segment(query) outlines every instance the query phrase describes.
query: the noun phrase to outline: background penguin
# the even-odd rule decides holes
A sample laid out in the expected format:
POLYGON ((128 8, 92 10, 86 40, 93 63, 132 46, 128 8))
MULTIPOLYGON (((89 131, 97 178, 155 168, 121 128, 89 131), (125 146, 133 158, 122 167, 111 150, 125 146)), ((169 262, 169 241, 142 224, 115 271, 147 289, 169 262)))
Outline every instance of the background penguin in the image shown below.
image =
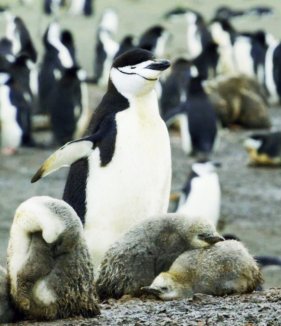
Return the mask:
POLYGON ((98 294, 101 300, 110 297, 118 298, 125 294, 136 296, 141 294, 140 287, 150 284, 156 275, 162 271, 166 271, 177 257, 186 250, 197 248, 207 247, 223 239, 216 231, 214 225, 207 220, 198 218, 193 219, 183 215, 175 214, 169 214, 164 216, 159 216, 144 222, 129 231, 106 252, 105 257, 101 264, 97 281, 96 283, 98 294))
POLYGON ((118 17, 115 11, 111 9, 107 9, 103 14, 97 32, 95 49, 94 68, 94 79, 97 84, 102 85, 106 85, 108 80, 109 71, 113 61, 113 59, 118 51, 119 45, 114 39, 115 33, 117 32, 118 24, 118 17))
POLYGON ((243 245, 243 244, 234 240, 226 240, 228 241, 219 242, 207 249, 198 249, 185 252, 176 259, 170 268, 168 272, 159 274, 149 287, 143 288, 147 292, 152 293, 164 300, 169 300, 189 297, 196 293, 201 293, 220 296, 237 293, 246 293, 254 291, 262 282, 262 275, 256 262, 243 245))
POLYGON ((209 161, 199 162, 193 163, 191 172, 180 194, 178 204, 176 210, 177 213, 196 218, 198 216, 206 219, 213 223, 216 227, 220 216, 221 194, 219 179, 215 168, 220 164, 209 161))
POLYGON ((169 33, 168 32, 163 26, 157 25, 150 28, 143 33, 140 37, 137 47, 145 49, 152 52, 156 57, 160 57, 164 55, 166 43, 167 43, 169 37, 169 33))
POLYGON ((7 19, 7 23, 6 36, 12 43, 12 51, 14 55, 21 53, 28 55, 31 61, 35 63, 37 59, 37 52, 35 48, 28 30, 23 21, 20 17, 14 16, 8 12, 6 15, 7 19))
POLYGON ((166 213, 168 208, 171 179, 171 157, 169 137, 165 122, 160 118, 155 85, 162 71, 167 69, 170 65, 167 60, 156 60, 149 51, 137 49, 125 53, 116 59, 111 69, 108 89, 100 104, 94 113, 88 131, 89 136, 67 144, 53 154, 41 167, 32 179, 32 183, 61 167, 72 165, 66 184, 63 197, 75 210, 84 223, 85 235, 94 264, 98 265, 103 255, 112 243, 120 238, 129 228, 153 215, 166 213))
POLYGON ((12 77, 6 73, 2 73, 2 83, 0 86, 0 100, 1 108, 0 112, 1 128, 1 146, 4 154, 14 154, 20 146, 29 146, 33 147, 35 144, 32 137, 31 124, 31 113, 32 109, 29 101, 25 99, 25 94, 24 89, 21 89, 21 85, 12 77))
POLYGON ((71 14, 78 15, 91 16, 93 13, 93 0, 72 0, 70 6, 69 11, 71 14))
POLYGON ((63 69, 69 69, 73 67, 75 63, 75 59, 73 51, 73 41, 68 39, 67 41, 64 36, 61 40, 61 33, 59 24, 56 22, 52 22, 48 27, 43 37, 44 48, 45 50, 42 62, 39 71, 38 80, 39 102, 39 113, 49 113, 49 104, 50 94, 56 86, 56 81, 61 78, 63 69))
POLYGON ((161 95, 159 103, 160 107, 161 116, 165 121, 169 121, 170 117, 174 117, 174 112, 177 112, 180 105, 186 101, 190 81, 192 73, 192 65, 189 61, 184 58, 180 57, 175 60, 172 64, 169 73, 166 77, 164 81, 160 81, 161 85, 161 95))
POLYGON ((0 323, 9 323, 15 321, 18 316, 19 318, 19 314, 17 317, 17 313, 12 303, 9 295, 8 278, 6 270, 0 266, 0 323))
POLYGON ((248 153, 250 161, 250 165, 263 166, 281 166, 281 132, 271 132, 266 134, 253 134, 247 138, 244 142, 244 146, 248 153))
POLYGON ((188 90, 186 96, 184 92, 182 88, 179 106, 170 111, 166 116, 168 126, 171 121, 178 120, 179 122, 182 146, 183 151, 187 154, 192 154, 196 155, 201 159, 207 159, 212 152, 217 133, 217 122, 215 110, 212 104, 202 86, 202 76, 198 76, 198 70, 193 65, 190 80, 188 84, 188 90))
POLYGON ((49 320, 77 316, 92 317, 100 313, 96 300, 96 294, 94 284, 93 268, 83 235, 83 228, 81 222, 73 209, 64 201, 45 196, 31 198, 21 204, 16 211, 10 234, 7 256, 7 260, 10 294, 17 309, 24 314, 25 319, 49 320))
POLYGON ((56 87, 54 87, 50 93, 49 103, 49 107, 51 127, 54 136, 53 143, 55 145, 61 145, 74 139, 78 121, 81 116, 83 108, 82 103, 81 80, 83 72, 79 67, 74 67, 63 70, 61 78, 56 83, 56 87))
POLYGON ((256 80, 243 76, 239 76, 235 77, 223 77, 204 82, 204 87, 209 96, 209 97, 215 108, 218 117, 223 127, 229 127, 234 124, 246 128, 269 128, 271 124, 270 120, 264 92, 256 80))

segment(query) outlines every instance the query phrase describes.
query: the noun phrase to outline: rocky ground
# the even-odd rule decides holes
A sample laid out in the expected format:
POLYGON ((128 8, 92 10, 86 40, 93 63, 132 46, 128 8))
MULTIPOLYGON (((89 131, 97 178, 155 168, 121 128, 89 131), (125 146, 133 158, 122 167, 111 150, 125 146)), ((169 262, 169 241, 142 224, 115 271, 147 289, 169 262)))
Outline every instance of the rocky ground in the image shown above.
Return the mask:
MULTIPOLYGON (((136 299, 122 302, 114 301, 101 305, 101 315, 95 318, 89 319, 70 319, 62 321, 33 323, 29 322, 28 325, 78 325, 82 326, 93 325, 114 325, 118 326, 127 325, 142 326, 147 325, 176 326, 180 325, 201 326, 239 325, 248 326, 277 326, 281 325, 281 290, 274 289, 263 292, 256 292, 252 294, 239 295, 234 295, 222 298, 199 294, 194 295, 194 297, 189 299, 176 301, 166 302, 136 299)), ((27 323, 19 323, 18 325, 26 325, 27 323)))

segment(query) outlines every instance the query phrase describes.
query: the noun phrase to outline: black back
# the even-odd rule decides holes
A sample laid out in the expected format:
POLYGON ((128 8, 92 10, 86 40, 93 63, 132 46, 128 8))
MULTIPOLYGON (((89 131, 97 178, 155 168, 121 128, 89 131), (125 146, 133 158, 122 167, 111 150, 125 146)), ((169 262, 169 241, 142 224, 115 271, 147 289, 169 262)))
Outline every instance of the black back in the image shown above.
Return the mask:
POLYGON ((72 140, 75 132, 76 126, 77 121, 80 115, 79 116, 75 116, 75 108, 79 108, 81 114, 82 110, 81 97, 81 88, 80 81, 77 75, 79 68, 73 67, 75 68, 65 69, 63 72, 62 78, 56 82, 56 86, 51 90, 49 97, 49 108, 51 120, 51 125, 54 136, 55 144, 58 145, 62 145, 72 140))
POLYGON ((183 94, 186 98, 191 77, 190 69, 192 64, 189 61, 182 58, 179 58, 173 63, 172 68, 170 73, 164 82, 162 82, 162 92, 160 100, 160 106, 161 114, 162 118, 166 121, 172 116, 174 111, 178 109, 178 108, 181 103, 181 98, 183 94))
POLYGON ((258 151, 259 154, 266 154, 270 156, 271 157, 276 157, 281 156, 281 132, 270 132, 272 133, 262 134, 254 134, 250 137, 256 140, 262 141, 262 144, 258 151))
MULTIPOLYGON (((94 147, 98 147, 100 151, 101 165, 106 166, 111 160, 114 154, 117 131, 115 118, 115 114, 128 108, 129 104, 128 100, 118 93, 115 87, 110 80, 107 93, 104 96, 101 102, 95 111, 90 122, 87 132, 87 135, 101 133, 101 140, 96 143, 94 147)), ((94 180, 88 180, 88 159, 82 159, 71 166, 67 179, 63 195, 63 199, 73 207, 83 223, 85 222, 86 204, 86 186, 87 182, 94 182, 94 180)))
POLYGON ((157 25, 150 28, 141 35, 138 45, 138 47, 152 52, 154 51, 157 45, 157 42, 159 38, 163 34, 164 30, 163 26, 157 25))
POLYGON ((126 52, 135 48, 134 42, 133 40, 133 36, 129 35, 123 38, 120 43, 119 49, 116 54, 114 58, 116 58, 122 54, 126 52))
POLYGON ((217 132, 217 123, 215 110, 208 97, 203 89, 202 84, 202 80, 199 76, 198 78, 192 78, 190 83, 189 92, 189 97, 186 104, 187 114, 188 118, 189 130, 191 138, 193 150, 196 153, 209 154, 212 150, 216 136, 217 132))

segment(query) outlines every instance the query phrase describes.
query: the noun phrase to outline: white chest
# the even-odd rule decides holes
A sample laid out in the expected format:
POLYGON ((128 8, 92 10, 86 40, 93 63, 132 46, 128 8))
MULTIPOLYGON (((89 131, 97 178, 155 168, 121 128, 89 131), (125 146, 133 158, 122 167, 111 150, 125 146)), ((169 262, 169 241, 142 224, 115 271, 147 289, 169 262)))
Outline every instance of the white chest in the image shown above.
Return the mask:
POLYGON ((140 108, 133 107, 116 114, 117 134, 114 155, 111 162, 105 167, 100 167, 99 150, 95 151, 89 159, 89 176, 87 186, 87 209, 85 226, 86 238, 93 256, 101 254, 126 231, 136 224, 151 216, 167 212, 171 179, 171 160, 169 136, 165 124, 153 107, 145 107, 142 113, 136 111, 140 108))
POLYGON ((203 177, 198 178, 194 178, 191 185, 191 191, 186 201, 183 205, 179 207, 178 212, 187 215, 191 217, 200 217, 205 218, 211 221, 216 225, 218 221, 220 213, 220 207, 221 195, 219 182, 217 174, 211 174, 203 177))

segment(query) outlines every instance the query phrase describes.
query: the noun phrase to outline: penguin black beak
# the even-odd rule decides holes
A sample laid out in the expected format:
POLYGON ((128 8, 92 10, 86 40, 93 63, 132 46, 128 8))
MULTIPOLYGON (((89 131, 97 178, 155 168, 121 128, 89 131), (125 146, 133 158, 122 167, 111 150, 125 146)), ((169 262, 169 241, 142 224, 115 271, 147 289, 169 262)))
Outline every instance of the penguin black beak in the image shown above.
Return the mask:
POLYGON ((159 289, 153 288, 149 286, 145 286, 147 287, 141 287, 141 291, 143 291, 143 292, 148 294, 152 294, 158 297, 161 293, 161 291, 159 289))
POLYGON ((225 239, 221 236, 219 234, 215 235, 211 234, 200 234, 198 235, 199 239, 200 239, 212 245, 213 244, 214 244, 221 241, 225 241, 225 239))
POLYGON ((170 61, 163 59, 161 60, 154 60, 154 62, 146 67, 146 69, 161 71, 163 71, 170 67, 170 61))

